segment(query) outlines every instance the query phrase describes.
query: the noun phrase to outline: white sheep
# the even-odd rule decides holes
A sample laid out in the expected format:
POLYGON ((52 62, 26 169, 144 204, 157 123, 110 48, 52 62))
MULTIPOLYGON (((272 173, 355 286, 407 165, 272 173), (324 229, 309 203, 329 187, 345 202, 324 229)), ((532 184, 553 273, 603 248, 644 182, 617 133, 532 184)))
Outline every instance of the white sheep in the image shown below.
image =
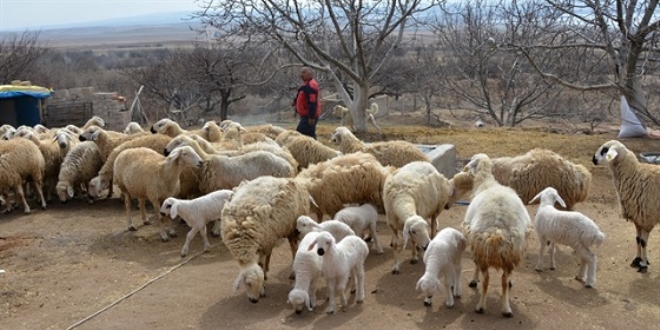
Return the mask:
POLYGON ((293 263, 293 271, 295 274, 295 281, 294 288, 289 292, 287 302, 293 306, 296 314, 300 314, 305 307, 311 312, 316 305, 316 299, 317 283, 322 275, 322 257, 317 254, 316 251, 308 251, 307 247, 315 241, 320 233, 319 231, 313 231, 304 236, 299 245, 293 263))
MULTIPOLYGON (((22 202, 26 214, 31 212, 30 208, 25 198, 25 194, 23 188, 23 182, 31 178, 40 199, 42 208, 46 210, 46 201, 44 197, 42 188, 44 171, 46 166, 44 158, 37 145, 31 141, 24 139, 13 139, 6 141, 0 141, 0 191, 3 192, 7 189, 13 188, 16 194, 15 203, 17 208, 19 202, 22 202)), ((14 208, 10 206, 4 211, 8 212, 14 208)))
POLYGON ((309 194, 303 185, 290 178, 277 178, 270 176, 263 176, 249 181, 245 181, 234 190, 234 194, 229 202, 224 207, 221 215, 222 221, 222 238, 227 248, 239 264, 240 272, 233 284, 234 292, 242 287, 246 288, 248 300, 256 304, 265 293, 264 284, 268 272, 271 252, 281 238, 288 238, 293 258, 297 250, 296 220, 300 215, 309 214, 310 200, 309 194))
POLYGON ((130 122, 123 131, 124 134, 134 134, 142 132, 144 132, 144 129, 136 122, 130 122))
MULTIPOLYGON (((202 161, 192 148, 188 147, 179 148, 166 157, 148 148, 141 147, 125 150, 118 155, 114 164, 114 176, 113 181, 119 188, 124 196, 127 218, 127 226, 129 231, 135 231, 131 217, 131 199, 134 197, 138 199, 142 221, 146 224, 150 224, 146 216, 145 200, 149 200, 156 212, 160 207, 163 200, 178 194, 180 187, 180 175, 185 167, 201 167, 202 161)), ((166 228, 165 217, 159 217, 161 223, 160 236, 163 241, 168 241, 170 236, 174 237, 176 232, 171 228, 166 228)))
POLYGON ((73 147, 69 153, 65 157, 61 166, 56 187, 58 197, 63 204, 70 198, 74 198, 74 189, 82 185, 86 185, 86 190, 89 197, 88 201, 92 204, 93 200, 88 182, 93 178, 103 165, 100 155, 100 151, 95 143, 90 141, 80 143, 73 147))
POLYGON ((444 285, 447 296, 446 307, 454 307, 454 298, 460 298, 462 293, 461 284, 461 277, 462 269, 461 260, 462 254, 466 247, 466 242, 462 233, 455 229, 447 227, 438 233, 430 243, 424 255, 423 260, 426 267, 424 275, 417 282, 416 289, 421 290, 424 294, 424 305, 429 307, 432 303, 432 296, 435 291, 440 292, 441 282, 440 284, 439 275, 444 277, 444 285))
POLYGON ((93 117, 89 119, 81 129, 81 131, 84 131, 93 126, 97 126, 103 128, 107 127, 105 122, 101 117, 97 116, 93 116, 93 117))
POLYGON ((584 282, 587 288, 592 288, 595 284, 596 256, 589 248, 594 245, 599 246, 605 238, 605 234, 601 231, 594 221, 581 213, 573 211, 561 211, 554 208, 555 201, 564 207, 567 206, 553 187, 549 187, 540 192, 531 202, 540 199, 540 205, 535 218, 534 225, 540 244, 540 250, 536 268, 539 272, 543 270, 543 258, 546 246, 550 244, 551 270, 556 269, 555 257, 556 243, 570 246, 581 259, 581 265, 576 279, 584 282))
POLYGON ((477 314, 485 311, 489 280, 488 268, 502 269, 502 314, 506 317, 513 317, 509 301, 509 293, 510 277, 513 269, 519 265, 523 256, 528 229, 531 222, 527 211, 521 199, 513 189, 499 184, 492 175, 493 164, 486 154, 475 154, 466 166, 470 174, 474 177, 473 196, 465 215, 463 225, 476 267, 474 277, 469 286, 475 287, 480 271, 484 277, 482 284, 481 296, 476 308, 477 314))
POLYGON ((614 186, 620 203, 621 217, 634 223, 636 231, 637 254, 630 266, 637 268, 639 272, 644 273, 648 271, 648 261, 647 246, 650 233, 656 224, 660 223, 660 206, 658 202, 660 194, 660 167, 653 164, 640 163, 633 152, 627 149, 620 141, 610 140, 599 147, 592 159, 595 165, 607 164, 612 174, 614 186))
POLYGON ((300 234, 300 236, 305 236, 309 233, 313 231, 326 231, 332 234, 336 241, 338 242, 346 237, 351 235, 355 235, 355 233, 349 226, 342 222, 335 220, 330 220, 320 223, 318 223, 308 216, 302 215, 297 219, 296 224, 296 229, 300 234))
POLYGON ((376 208, 373 204, 367 203, 359 206, 348 206, 338 212, 334 217, 335 220, 345 223, 354 231, 357 236, 364 238, 365 231, 369 232, 370 236, 374 242, 378 254, 384 253, 378 239, 377 230, 378 213, 376 208))
POLYGON ((383 166, 388 166, 401 167, 413 161, 421 161, 430 162, 428 156, 412 143, 401 140, 384 141, 371 143, 365 143, 359 139, 346 127, 340 126, 333 131, 330 141, 338 146, 339 151, 345 154, 352 153, 360 151, 373 154, 383 166))
POLYGON ((393 233, 392 248, 395 260, 392 270, 393 274, 399 274, 401 261, 400 253, 406 246, 409 239, 413 240, 412 258, 410 263, 417 263, 418 259, 416 246, 426 248, 437 229, 437 219, 443 210, 450 207, 451 201, 450 181, 437 171, 431 163, 418 161, 407 164, 391 173, 384 182, 383 189, 383 201, 387 222, 393 233), (399 232, 404 240, 401 245, 399 232), (431 223, 430 228, 426 218, 431 223))
MULTIPOLYGON (((340 105, 336 105, 333 109, 333 114, 341 118, 341 126, 346 126, 355 129, 353 117, 348 108, 340 105)), ((365 117, 365 122, 371 121, 374 127, 376 127, 379 133, 381 133, 381 128, 377 125, 374 116, 379 112, 379 107, 377 103, 373 102, 369 108, 365 109, 364 113, 365 117)))
POLYGON ((369 252, 369 248, 362 238, 355 236, 348 236, 339 242, 336 242, 333 236, 328 232, 321 232, 313 242, 307 247, 310 252, 316 245, 316 250, 317 254, 323 257, 323 261, 322 272, 326 282, 329 302, 326 313, 330 314, 335 312, 335 296, 338 291, 340 293, 341 301, 343 307, 347 306, 347 301, 345 293, 349 278, 353 278, 352 285, 357 284, 357 293, 356 302, 359 304, 364 301, 364 264, 369 252))
POLYGON ((299 169, 306 168, 311 164, 314 164, 334 158, 342 155, 342 153, 329 147, 324 145, 320 142, 306 135, 301 135, 285 140, 282 146, 288 149, 297 162, 299 169))
POLYGON ((233 195, 233 191, 229 190, 218 190, 197 198, 190 200, 179 199, 172 197, 166 199, 163 203, 160 209, 160 213, 164 216, 169 215, 173 220, 179 215, 191 228, 186 237, 185 242, 180 253, 182 257, 186 256, 188 252, 190 243, 194 236, 199 232, 203 240, 205 252, 209 251, 211 246, 207 238, 206 225, 212 221, 216 221, 216 226, 220 226, 220 215, 225 204, 233 195))

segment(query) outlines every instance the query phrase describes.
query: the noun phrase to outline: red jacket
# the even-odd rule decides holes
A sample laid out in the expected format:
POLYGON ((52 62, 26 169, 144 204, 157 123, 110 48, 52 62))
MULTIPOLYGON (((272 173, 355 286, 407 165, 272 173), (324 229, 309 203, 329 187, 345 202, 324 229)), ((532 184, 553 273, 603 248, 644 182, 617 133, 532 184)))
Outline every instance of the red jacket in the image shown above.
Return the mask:
POLYGON ((318 85, 315 79, 311 79, 303 84, 299 89, 295 101, 294 99, 297 114, 302 117, 306 117, 315 119, 319 117, 321 113, 320 93, 318 85))

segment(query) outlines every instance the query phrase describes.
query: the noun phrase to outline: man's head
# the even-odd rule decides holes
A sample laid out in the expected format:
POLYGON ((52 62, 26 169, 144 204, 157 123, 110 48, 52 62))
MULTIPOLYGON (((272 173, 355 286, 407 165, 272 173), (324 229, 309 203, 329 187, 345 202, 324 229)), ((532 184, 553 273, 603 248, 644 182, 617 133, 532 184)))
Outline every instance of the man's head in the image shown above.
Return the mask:
POLYGON ((309 67, 303 67, 301 70, 301 79, 304 81, 308 81, 312 79, 313 79, 313 72, 311 68, 309 67))

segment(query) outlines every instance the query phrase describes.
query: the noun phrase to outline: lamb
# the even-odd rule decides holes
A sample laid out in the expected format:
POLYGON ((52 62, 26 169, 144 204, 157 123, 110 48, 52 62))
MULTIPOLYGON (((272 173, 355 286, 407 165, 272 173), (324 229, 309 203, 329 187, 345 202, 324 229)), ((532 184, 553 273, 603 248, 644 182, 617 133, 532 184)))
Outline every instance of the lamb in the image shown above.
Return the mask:
POLYGON ((372 203, 380 212, 383 208, 383 200, 382 195, 384 182, 388 174, 395 169, 391 167, 383 167, 373 155, 364 153, 355 153, 339 156, 327 161, 312 165, 299 173, 296 177, 307 189, 316 202, 314 209, 318 220, 322 221, 324 213, 332 217, 347 204, 356 203, 372 203))
POLYGON ((303 135, 291 139, 280 145, 288 149, 293 157, 297 161, 299 170, 306 168, 310 165, 331 159, 342 155, 342 153, 324 145, 316 140, 310 137, 303 135))
POLYGON ((293 289, 289 292, 287 302, 293 306, 296 314, 300 314, 305 307, 311 312, 316 305, 316 287, 318 280, 322 275, 322 257, 315 252, 308 251, 307 247, 315 241, 320 233, 315 231, 304 236, 299 245, 293 263, 293 270, 295 274, 295 284, 293 289))
POLYGON ((239 287, 245 287, 249 301, 256 304, 265 293, 264 284, 268 271, 271 252, 280 238, 286 237, 289 241, 293 257, 297 251, 296 219, 300 216, 309 213, 310 201, 309 194, 303 185, 290 178, 277 178, 270 176, 263 176, 252 180, 243 182, 234 190, 234 194, 221 213, 222 223, 222 238, 226 246, 239 265, 240 272, 233 285, 234 291, 238 291, 239 287))
POLYGON ((130 122, 123 131, 124 134, 134 134, 142 132, 144 132, 144 129, 136 122, 130 122))
MULTIPOLYGON (((66 203, 69 198, 73 198, 74 194, 74 189, 83 185, 87 185, 89 181, 93 178, 103 165, 100 155, 100 151, 94 142, 88 141, 80 143, 73 147, 64 159, 61 166, 56 187, 57 194, 62 203, 66 203)), ((94 200, 90 194, 90 189, 88 185, 86 190, 88 193, 90 204, 94 200)))
POLYGON ((595 165, 607 164, 612 175, 615 189, 619 200, 621 211, 621 217, 634 223, 636 231, 637 254, 630 266, 637 268, 639 273, 647 273, 649 264, 647 250, 647 246, 650 232, 660 221, 660 205, 656 196, 660 196, 660 167, 652 164, 640 163, 633 152, 628 149, 620 142, 616 140, 610 140, 603 144, 596 152, 592 159, 595 165))
POLYGON ((179 215, 191 228, 186 237, 186 239, 181 251, 181 257, 185 257, 188 252, 190 243, 194 236, 199 232, 203 239, 205 252, 209 251, 211 246, 208 240, 206 232, 206 225, 212 221, 216 221, 216 226, 220 226, 220 215, 225 204, 229 200, 233 194, 233 190, 219 190, 191 200, 183 200, 172 197, 165 199, 160 209, 161 215, 165 216, 169 215, 173 220, 179 215))
MULTIPOLYGON (((42 187, 44 171, 46 166, 44 158, 37 145, 32 142, 25 139, 12 139, 12 140, 0 142, 0 191, 5 191, 6 189, 13 188, 16 194, 15 202, 16 206, 22 201, 26 215, 31 212, 30 208, 26 201, 22 183, 30 177, 40 199, 42 208, 46 210, 46 201, 43 195, 42 187)), ((4 211, 8 212, 14 209, 10 206, 4 211)))
MULTIPOLYGON (((351 127, 355 129, 353 118, 348 108, 340 105, 336 105, 333 109, 333 114, 341 118, 341 126, 351 127)), ((373 102, 369 108, 365 109, 365 121, 367 122, 370 120, 374 127, 376 127, 379 133, 382 132, 380 127, 376 123, 374 116, 378 113, 379 109, 377 102, 373 102)))
POLYGON ((382 165, 387 166, 401 167, 413 161, 423 161, 430 162, 429 158, 421 150, 411 143, 402 140, 394 141, 385 141, 366 144, 353 135, 349 129, 341 125, 335 129, 331 136, 330 141, 338 145, 339 151, 344 154, 353 153, 359 151, 370 153, 374 155, 382 165))
POLYGON ((378 255, 384 253, 378 239, 377 230, 378 213, 376 208, 373 204, 367 203, 359 206, 348 206, 341 210, 335 215, 334 219, 348 225, 357 236, 364 238, 364 232, 368 230, 375 244, 378 255))
POLYGON ((321 232, 313 242, 307 248, 309 252, 316 246, 316 250, 317 254, 323 257, 322 272, 326 282, 329 302, 326 313, 330 314, 335 312, 335 296, 338 291, 340 294, 342 306, 346 307, 347 303, 345 292, 349 277, 354 278, 357 282, 357 294, 356 303, 361 304, 364 300, 364 263, 369 253, 369 249, 366 243, 360 238, 356 236, 348 236, 337 243, 332 235, 327 232, 321 232))
POLYGON ((493 163, 486 154, 475 154, 466 166, 470 174, 474 177, 473 198, 468 208, 463 222, 463 226, 476 267, 474 277, 469 286, 476 287, 479 272, 483 273, 484 278, 482 284, 481 296, 476 308, 476 313, 484 313, 486 306, 486 300, 489 281, 489 268, 502 269, 502 314, 506 317, 513 317, 509 301, 510 276, 514 268, 520 264, 523 256, 528 228, 531 222, 527 211, 521 199, 513 189, 499 184, 492 175, 493 163))
POLYGON ((588 169, 582 165, 572 163, 552 151, 543 149, 533 149, 525 154, 515 157, 505 157, 493 159, 493 175, 500 184, 513 188, 523 201, 529 201, 548 186, 557 187, 559 194, 566 203, 568 210, 572 210, 574 205, 587 199, 592 176, 588 169))
MULTIPOLYGON (((202 167, 202 161, 191 147, 182 147, 176 150, 166 157, 148 148, 141 147, 125 150, 118 155, 114 164, 114 180, 123 194, 126 208, 128 231, 135 231, 131 217, 131 199, 134 197, 138 199, 142 219, 145 224, 149 224, 146 216, 145 199, 149 199, 155 211, 159 209, 163 200, 176 195, 179 191, 180 185, 179 177, 185 167, 202 167)), ((166 233, 165 217, 160 217, 161 225, 160 234, 161 240, 166 241, 170 240, 168 234, 174 237, 175 233, 170 227, 166 233)))
POLYGON ((393 242, 392 246, 395 262, 392 268, 392 273, 397 275, 400 271, 400 252, 406 247, 408 239, 412 239, 413 244, 411 264, 415 264, 418 260, 416 246, 426 249, 431 237, 437 232, 437 218, 444 209, 448 209, 453 202, 450 202, 450 183, 431 163, 416 161, 403 166, 388 176, 384 183, 383 192, 383 202, 388 224, 393 232, 393 242), (429 233, 429 225, 425 219, 430 219, 431 224, 429 233), (403 237, 403 245, 400 241, 400 231, 403 237))
POLYGON ((556 269, 555 258, 555 244, 569 245, 581 259, 581 265, 576 279, 585 283, 586 288, 591 288, 595 285, 596 255, 588 248, 594 245, 600 246, 605 237, 593 220, 579 212, 569 211, 561 211, 554 208, 555 201, 566 208, 566 204, 559 195, 556 189, 552 187, 548 187, 534 197, 534 200, 540 199, 540 205, 535 218, 534 227, 540 241, 540 252, 535 270, 541 272, 543 268, 543 257, 547 243, 550 243, 551 270, 556 269))
POLYGON ((355 235, 355 233, 349 226, 342 222, 335 220, 330 220, 320 223, 318 223, 308 216, 302 215, 297 219, 296 224, 296 229, 303 237, 312 232, 326 231, 330 233, 335 239, 338 242, 346 237, 351 235, 355 235))
POLYGON ((416 289, 422 291, 425 297, 424 302, 425 307, 432 305, 432 296, 435 291, 440 291, 441 284, 439 278, 439 274, 444 277, 444 285, 447 296, 446 306, 450 308, 454 306, 454 298, 460 298, 462 293, 461 284, 461 275, 462 271, 461 258, 462 254, 466 247, 466 243, 465 238, 462 233, 453 228, 447 227, 440 231, 430 243, 424 255, 423 261, 426 267, 424 275, 417 282, 416 289))

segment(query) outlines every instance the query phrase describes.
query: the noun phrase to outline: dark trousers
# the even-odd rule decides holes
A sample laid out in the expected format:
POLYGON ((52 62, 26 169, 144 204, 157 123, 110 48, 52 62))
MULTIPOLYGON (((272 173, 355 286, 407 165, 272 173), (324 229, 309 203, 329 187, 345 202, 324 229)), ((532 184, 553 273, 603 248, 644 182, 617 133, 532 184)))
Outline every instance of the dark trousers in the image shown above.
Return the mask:
POLYGON ((309 125, 308 120, 309 118, 306 116, 301 116, 300 119, 299 123, 296 130, 300 133, 311 137, 315 139, 316 139, 316 124, 318 120, 318 118, 315 122, 314 125, 309 125))

